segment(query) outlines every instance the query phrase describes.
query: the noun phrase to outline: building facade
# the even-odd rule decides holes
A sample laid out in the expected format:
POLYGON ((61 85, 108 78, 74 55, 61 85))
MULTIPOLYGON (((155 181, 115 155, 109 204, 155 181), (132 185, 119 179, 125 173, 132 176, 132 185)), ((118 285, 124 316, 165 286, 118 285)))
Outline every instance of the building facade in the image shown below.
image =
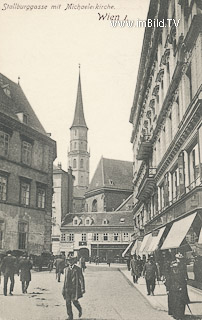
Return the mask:
POLYGON ((4 251, 9 250, 22 250, 32 254, 39 254, 44 251, 51 251, 51 231, 53 172, 53 162, 56 157, 56 144, 45 131, 35 114, 20 86, 0 73, 0 250, 4 251))
POLYGON ((75 111, 74 116, 73 123, 70 129, 70 150, 68 153, 68 165, 72 168, 74 177, 75 177, 74 184, 74 195, 73 212, 80 212, 84 210, 84 195, 88 187, 89 183, 89 162, 90 154, 88 151, 88 127, 87 127, 84 115, 82 93, 81 86, 80 69, 79 72, 79 77, 77 95, 75 111))
POLYGON ((65 252, 65 254, 71 253, 78 257, 83 256, 88 260, 90 256, 93 261, 97 257, 99 257, 100 261, 105 261, 110 258, 115 262, 121 261, 123 251, 125 250, 129 243, 134 229, 133 224, 133 216, 127 212, 98 212, 94 213, 90 212, 89 213, 67 214, 61 227, 61 251, 65 252))
POLYGON ((61 163, 58 163, 58 166, 53 165, 53 191, 52 214, 52 251, 54 255, 60 254, 60 245, 61 233, 60 231, 61 223, 64 218, 66 214, 72 212, 73 208, 73 189, 74 177, 72 174, 72 170, 70 167, 67 172, 62 169, 61 163))
POLYGON ((88 189, 85 195, 85 210, 88 212, 108 212, 116 210, 133 192, 132 175, 132 162, 119 160, 109 159, 102 157, 97 167, 88 189))
MULTIPOLYGON (((187 242, 189 234, 192 241, 191 248, 194 242, 197 247, 201 226, 200 221, 202 205, 202 128, 201 124, 202 108, 202 6, 200 1, 176 1, 172 0, 158 1, 151 0, 147 19, 164 20, 166 27, 146 27, 145 31, 133 104, 130 116, 130 121, 133 126, 131 141, 133 145, 133 170, 134 200, 135 206, 133 211, 135 230, 134 237, 138 238, 150 231, 177 220, 181 221, 181 227, 185 221, 184 217, 197 213, 198 224, 190 225, 186 234, 187 242)), ((170 249, 178 247, 171 245, 170 249)))

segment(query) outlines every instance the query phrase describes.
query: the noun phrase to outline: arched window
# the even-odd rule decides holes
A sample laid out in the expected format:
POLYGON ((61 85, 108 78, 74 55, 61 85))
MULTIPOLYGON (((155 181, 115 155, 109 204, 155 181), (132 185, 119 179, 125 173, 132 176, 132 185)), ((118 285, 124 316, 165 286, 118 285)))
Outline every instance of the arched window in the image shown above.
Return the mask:
POLYGON ((97 201, 98 200, 94 199, 92 205, 92 212, 97 212, 97 201))
POLYGON ((77 166, 76 159, 74 159, 73 162, 73 168, 76 168, 77 166))
POLYGON ((82 158, 80 161, 80 168, 84 168, 84 160, 82 158))
POLYGON ((75 141, 74 144, 74 149, 76 149, 77 145, 75 141))

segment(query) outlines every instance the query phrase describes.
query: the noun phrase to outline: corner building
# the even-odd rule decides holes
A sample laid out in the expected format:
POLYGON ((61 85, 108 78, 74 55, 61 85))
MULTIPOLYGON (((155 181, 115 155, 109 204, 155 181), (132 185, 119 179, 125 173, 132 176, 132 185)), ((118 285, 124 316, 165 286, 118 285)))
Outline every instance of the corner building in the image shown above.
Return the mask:
MULTIPOLYGON (((201 233, 202 203, 202 128, 201 124, 202 108, 202 6, 201 1, 179 1, 169 0, 157 1, 151 0, 147 19, 173 19, 170 27, 168 23, 164 28, 147 27, 145 31, 139 68, 134 98, 130 116, 130 121, 133 126, 131 141, 133 145, 133 177, 135 206, 133 211, 135 228, 134 239, 150 234, 150 236, 161 230, 157 245, 154 249, 160 248, 177 250, 189 247, 188 251, 197 250, 201 233), (173 235, 174 240, 177 234, 181 234, 178 242, 167 241, 167 245, 162 244, 177 221, 178 227, 173 235), (180 23, 177 28, 174 22, 180 19, 180 23), (161 229, 163 225, 166 229, 161 229)), ((142 249, 142 253, 151 253, 147 245, 142 249)), ((147 242, 144 236, 144 246, 147 242)))
POLYGON ((13 82, 0 73, 0 252, 4 252, 8 249, 26 251, 30 254, 40 254, 44 251, 51 251, 51 229, 52 203, 53 171, 53 162, 56 157, 56 144, 45 131, 34 112, 19 84, 13 82))

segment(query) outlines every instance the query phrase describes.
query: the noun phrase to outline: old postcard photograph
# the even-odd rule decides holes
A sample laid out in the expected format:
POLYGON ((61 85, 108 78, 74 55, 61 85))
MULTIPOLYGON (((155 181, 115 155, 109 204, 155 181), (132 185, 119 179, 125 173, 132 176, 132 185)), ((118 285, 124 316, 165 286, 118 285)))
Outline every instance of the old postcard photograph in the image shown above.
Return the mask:
POLYGON ((61 320, 65 319, 102 320, 167 320, 171 319, 184 320, 202 319, 202 0, 71 0, 0 0, 0 282, 0 320, 61 320))

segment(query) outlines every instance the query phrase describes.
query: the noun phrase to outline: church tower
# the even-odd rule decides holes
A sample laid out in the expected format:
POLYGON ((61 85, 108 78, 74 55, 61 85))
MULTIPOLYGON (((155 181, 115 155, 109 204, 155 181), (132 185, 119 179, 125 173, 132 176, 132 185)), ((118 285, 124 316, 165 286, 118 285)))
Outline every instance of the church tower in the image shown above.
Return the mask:
POLYGON ((86 150, 88 150, 88 127, 87 127, 84 115, 82 95, 81 84, 80 69, 79 65, 79 74, 77 94, 76 104, 73 122, 72 126, 70 128, 70 150, 68 153, 68 162, 71 167, 73 171, 73 175, 75 176, 74 187, 75 190, 74 195, 79 194, 81 198, 86 191, 88 187, 89 183, 89 163, 90 153, 86 150))

